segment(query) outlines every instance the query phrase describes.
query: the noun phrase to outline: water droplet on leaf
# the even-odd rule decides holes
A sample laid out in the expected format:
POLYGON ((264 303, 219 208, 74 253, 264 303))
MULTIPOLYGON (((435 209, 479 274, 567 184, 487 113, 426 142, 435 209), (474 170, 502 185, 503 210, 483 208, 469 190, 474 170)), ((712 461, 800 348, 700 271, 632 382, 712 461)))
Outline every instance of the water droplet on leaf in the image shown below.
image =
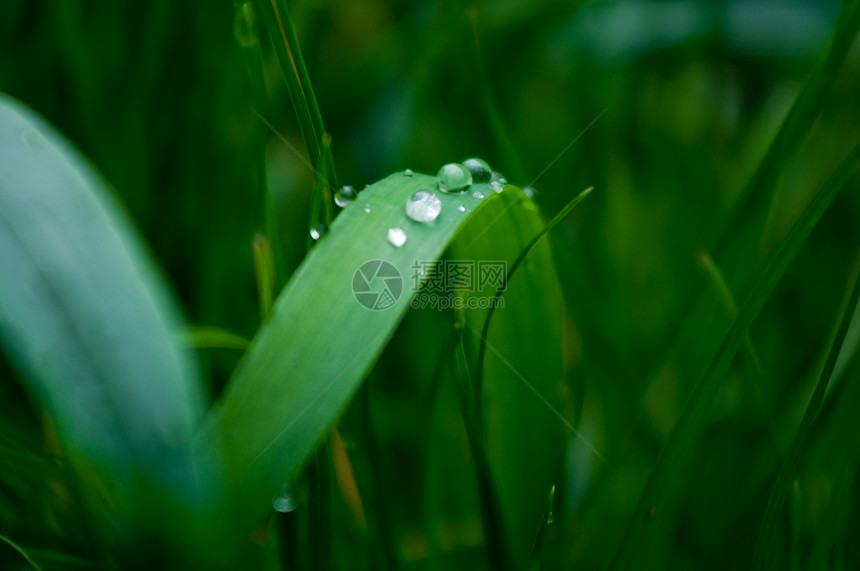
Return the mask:
POLYGON ((488 182, 490 179, 492 171, 488 163, 482 159, 473 157, 465 160, 462 164, 471 174, 474 182, 488 182))
POLYGON ((457 210, 461 212, 465 212, 466 210, 464 206, 463 205, 459 205, 457 208, 457 210))
POLYGON ((493 172, 490 178, 491 183, 496 181, 502 188, 509 183, 504 176, 497 172, 493 172))
POLYGON ((472 176, 468 169, 462 165, 455 163, 450 163, 443 166, 437 174, 437 183, 438 187, 442 192, 451 193, 464 192, 472 183, 472 176))
POLYGON ((281 513, 288 513, 297 509, 299 503, 295 493, 292 487, 289 483, 284 483, 274 495, 272 499, 272 508, 281 513))
POLYGON ((502 192, 503 188, 503 186, 497 181, 494 181, 490 182, 490 189, 497 193, 498 193, 502 192))
POLYGON ((353 187, 348 185, 342 187, 335 192, 335 202, 339 207, 344 208, 357 198, 357 193, 353 187))
POLYGON ((533 201, 537 201, 539 197, 538 191, 532 187, 526 187, 522 189, 526 196, 533 201))
POLYGON ((323 236, 324 236, 327 230, 324 224, 318 224, 310 229, 310 235, 313 240, 319 240, 323 236))
POLYGON ((411 169, 407 169, 404 171, 404 175, 408 177, 412 177, 414 173, 413 172, 411 169))
POLYGON ((366 213, 370 213, 371 211, 372 210, 368 207, 364 207, 364 212, 366 213))
POLYGON ((436 219, 439 215, 442 207, 441 201, 433 192, 427 191, 418 191, 409 198, 406 203, 406 213, 409 218, 417 222, 430 222, 436 219))
POLYGON ((480 200, 481 199, 485 198, 484 194, 478 191, 474 191, 473 193, 473 197, 480 200))
POLYGON ((407 239, 407 235, 403 229, 397 227, 389 228, 387 235, 388 241, 392 244, 397 247, 401 247, 405 243, 407 239))

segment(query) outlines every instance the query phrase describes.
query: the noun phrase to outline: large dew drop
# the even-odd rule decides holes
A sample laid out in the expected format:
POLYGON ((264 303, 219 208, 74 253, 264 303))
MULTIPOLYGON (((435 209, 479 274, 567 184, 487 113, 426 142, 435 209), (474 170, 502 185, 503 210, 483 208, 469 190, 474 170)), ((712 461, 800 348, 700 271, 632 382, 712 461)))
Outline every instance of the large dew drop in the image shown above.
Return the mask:
POLYGON ((397 227, 389 228, 387 235, 388 241, 396 247, 400 247, 404 245, 407 239, 407 235, 403 229, 397 227))
POLYGON ((335 192, 335 196, 334 198, 335 202, 339 207, 344 208, 356 199, 357 193, 353 187, 348 185, 342 187, 335 192))
POLYGON ((417 222, 430 222, 434 220, 439 216, 442 207, 441 200, 433 193, 429 191, 418 191, 409 198, 406 203, 406 213, 409 218, 417 222))
POLYGON ((448 193, 456 193, 465 191, 472 183, 472 176, 469 170, 462 165, 455 163, 450 163, 443 166, 439 171, 437 175, 437 184, 440 191, 448 193))
POLYGON ((474 182, 489 182, 492 172, 488 163, 480 158, 468 158, 462 164, 471 174, 474 182))

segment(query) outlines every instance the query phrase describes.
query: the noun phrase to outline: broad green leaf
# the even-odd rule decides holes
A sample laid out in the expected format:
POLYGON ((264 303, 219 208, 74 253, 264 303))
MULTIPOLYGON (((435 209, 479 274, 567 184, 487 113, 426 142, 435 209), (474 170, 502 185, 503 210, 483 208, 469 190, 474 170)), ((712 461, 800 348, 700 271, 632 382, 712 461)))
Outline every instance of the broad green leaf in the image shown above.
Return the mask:
POLYGON ((197 497, 190 440, 203 411, 198 376, 194 361, 173 339, 181 324, 178 308, 119 204, 89 164, 53 128, 20 103, 0 95, 0 337, 0 342, 29 394, 52 419, 66 451, 85 481, 99 488, 88 489, 94 498, 106 492, 121 516, 137 525, 145 512, 156 516, 161 501, 191 509, 197 497))
MULTIPOLYGON (((515 212, 524 208, 519 191, 512 187, 497 195, 485 184, 475 184, 468 192, 459 194, 436 193, 442 203, 442 214, 432 223, 412 222, 405 214, 405 202, 415 191, 435 189, 435 179, 427 175, 396 173, 370 186, 336 219, 329 232, 310 253, 277 300, 270 320, 263 326, 206 421, 200 436, 201 449, 222 448, 228 461, 219 477, 228 491, 229 512, 240 527, 249 528, 264 516, 274 491, 297 472, 343 410, 388 341, 409 306, 416 280, 422 279, 415 262, 435 262, 475 211, 493 211, 493 217, 505 219, 508 208, 515 212), (404 230, 407 240, 400 248, 387 239, 389 230, 397 228, 404 230), (482 201, 472 195, 476 190, 487 196, 482 201), (364 292, 366 280, 374 289, 364 292), (378 295, 386 287, 390 297, 378 295)), ((523 230, 529 237, 510 255, 514 257, 535 231, 523 230)), ((500 227, 487 236, 499 235, 500 227)))
POLYGON ((632 569, 647 540, 649 528, 653 526, 653 518, 643 517, 654 506, 658 507, 664 503, 688 452, 694 443, 722 381, 754 322, 793 259, 821 217, 860 163, 860 144, 857 144, 814 198, 759 276, 740 309, 729 332, 696 385, 671 433, 640 497, 612 566, 613 569, 632 569))

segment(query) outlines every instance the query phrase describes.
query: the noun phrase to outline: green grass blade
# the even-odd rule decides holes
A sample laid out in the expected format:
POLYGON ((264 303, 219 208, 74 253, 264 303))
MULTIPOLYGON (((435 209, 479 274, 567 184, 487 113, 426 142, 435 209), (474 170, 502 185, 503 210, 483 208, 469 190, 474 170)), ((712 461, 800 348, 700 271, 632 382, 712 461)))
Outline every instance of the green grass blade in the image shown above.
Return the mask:
POLYGON ((7 555, 2 552, 5 550, 10 550, 15 553, 15 558, 21 561, 31 569, 35 571, 41 571, 41 567, 36 564, 26 551, 9 538, 0 534, 0 543, 5 544, 6 548, 0 547, 0 563, 4 563, 4 568, 18 569, 23 571, 26 567, 21 567, 20 564, 13 566, 7 555))
POLYGON ((854 310, 860 300, 860 265, 855 269, 848 287, 848 293, 840 311, 835 334, 831 342, 826 361, 802 419, 788 456, 784 461, 772 490, 754 549, 751 567, 753 571, 764 569, 767 561, 768 547, 778 525, 777 519, 787 496, 796 470, 800 462, 820 409, 835 367, 836 361, 844 343, 854 310))
POLYGON ((506 167, 510 169, 509 175, 514 180, 526 182, 528 178, 526 171, 513 143, 498 106, 486 68, 483 52, 480 41, 478 8, 473 3, 468 10, 468 15, 472 29, 473 40, 472 45, 476 82, 480 89, 482 108, 484 110, 488 124, 493 134, 492 140, 498 145, 500 154, 506 167))
POLYGON ((613 569, 630 569, 636 560, 646 540, 649 526, 653 520, 642 517, 650 507, 662 505, 679 469, 696 438, 723 379, 755 320, 791 262, 821 217, 860 163, 860 142, 850 152, 808 206, 760 275, 740 309, 737 317, 714 357, 697 383, 670 435, 641 495, 612 566, 613 569))
POLYGON ((557 480, 559 467, 563 461, 566 438, 572 433, 562 396, 563 364, 562 316, 564 309, 549 240, 534 242, 532 251, 523 260, 500 300, 505 305, 496 309, 488 336, 482 336, 481 332, 500 283, 520 256, 546 226, 535 205, 517 188, 508 185, 503 194, 517 201, 505 215, 483 210, 475 213, 475 223, 464 227, 448 251, 447 257, 452 260, 496 261, 506 264, 497 279, 478 285, 478 290, 465 294, 466 333, 464 343, 471 371, 477 371, 480 343, 486 343, 486 351, 482 364, 482 427, 495 484, 500 500, 513 568, 524 568, 533 548, 534 533, 544 516, 547 490, 557 480))
MULTIPOLYGON (((725 229, 711 252, 716 262, 723 270, 733 289, 739 291, 746 287, 758 261, 760 237, 766 221, 768 207, 772 202, 780 178, 798 149, 808 135, 820 113, 823 103, 832 90, 860 28, 860 2, 847 2, 822 59, 802 88, 761 161, 743 189, 727 220, 721 227, 725 229)), ((677 346, 681 337, 693 327, 690 320, 699 314, 691 310, 702 297, 704 281, 699 279, 679 306, 667 329, 671 340, 660 345, 670 348, 677 346)), ((662 355, 651 366, 656 366, 666 356, 662 355)))
MULTIPOLYGON (((431 224, 416 223, 407 218, 404 207, 407 198, 417 191, 434 187, 436 178, 416 173, 411 177, 398 172, 370 186, 336 218, 328 234, 318 242, 276 301, 271 319, 263 326, 224 391, 220 402, 210 413, 199 436, 202 450, 222 448, 228 461, 223 474, 217 476, 231 491, 229 505, 230 520, 241 528, 250 529, 266 512, 272 494, 283 481, 295 476, 346 406, 388 341, 411 302, 410 281, 419 279, 413 268, 417 261, 436 261, 475 209, 503 212, 515 198, 513 193, 494 194, 486 184, 472 185, 489 197, 481 202, 469 193, 453 194, 437 193, 442 203, 442 214, 431 224), (375 260, 388 262, 394 270, 390 279, 372 283, 394 285, 398 274, 400 291, 383 302, 385 309, 373 310, 363 306, 353 294, 353 283, 361 265, 375 260), (408 239, 402 247, 396 247, 386 238, 390 228, 404 228, 408 239), (463 204, 467 212, 457 210, 463 204)), ((366 303, 374 292, 359 292, 366 303)), ((376 270, 380 263, 364 269, 376 270)))
POLYGON ((182 339, 186 345, 199 349, 215 348, 226 349, 245 350, 250 346, 250 342, 245 338, 238 334, 218 327, 210 326, 200 326, 188 325, 182 339))
MULTIPOLYGON (((738 202, 724 228, 728 229, 714 250, 714 258, 721 261, 728 250, 749 235, 736 232, 738 228, 749 229, 757 247, 758 237, 765 222, 766 212, 772 200, 780 178, 814 124, 821 111, 823 103, 831 90, 860 29, 860 2, 848 1, 836 25, 836 29, 821 61, 798 95, 767 152, 758 165, 756 170, 744 189, 738 202)), ((754 258, 757 254, 757 248, 749 248, 754 258)))
POLYGON ((504 280, 495 293, 493 301, 490 305, 487 315, 483 323, 479 351, 476 380, 476 394, 478 401, 478 411, 482 411, 481 402, 483 379, 483 365, 486 355, 487 343, 490 323, 499 299, 503 294, 515 271, 545 235, 570 213, 581 201, 593 191, 593 187, 589 187, 572 200, 532 238, 528 245, 523 249, 513 263, 508 269, 504 280))
POLYGON ((332 189, 337 188, 337 180, 330 150, 324 143, 326 132, 316 98, 314 93, 288 9, 284 0, 253 0, 255 11, 262 21, 270 39, 281 66, 291 100, 315 175, 315 193, 313 198, 314 208, 319 208, 323 214, 320 219, 324 224, 330 222, 332 210, 332 189))
POLYGON ((825 420, 830 424, 825 437, 829 445, 828 454, 837 459, 834 468, 835 473, 831 474, 832 487, 828 501, 821 514, 820 521, 809 556, 807 569, 825 569, 832 568, 855 569, 856 565, 846 565, 844 561, 842 567, 832 566, 833 551, 837 550, 840 542, 856 543, 856 527, 852 528, 849 524, 850 519, 854 514, 856 502, 856 483, 857 467, 860 462, 860 440, 853 436, 857 433, 857 411, 860 404, 860 385, 857 381, 860 376, 860 358, 855 354, 847 365, 846 380, 850 378, 852 382, 846 384, 840 400, 830 418, 826 419, 823 412, 819 416, 819 423, 823 424, 825 420))
POLYGON ((553 485, 550 490, 546 507, 545 516, 538 530, 530 558, 526 568, 527 571, 540 571, 543 566, 543 554, 546 537, 546 532, 553 520, 553 505, 555 494, 555 486, 553 485))
POLYGON ((452 367, 452 375, 460 401, 462 414, 472 454, 475 462, 484 529, 486 536, 489 568, 504 571, 510 569, 512 561, 508 551, 509 547, 504 528, 504 522, 495 483, 492 474, 490 461, 482 434, 482 429, 474 387, 464 347, 463 338, 466 326, 464 315, 459 311, 459 338, 454 351, 452 367))
POLYGON ((258 234, 253 241, 254 266, 258 293, 261 322, 265 322, 271 313, 273 302, 275 295, 275 266, 270 242, 264 235, 258 234))
POLYGON ((54 129, 21 104, 0 95, 0 268, 0 343, 32 399, 51 417, 74 467, 96 497, 107 490, 128 524, 144 526, 161 538, 178 532, 179 520, 160 521, 172 504, 193 510, 198 490, 193 470, 191 439, 203 412, 200 378, 191 354, 175 343, 174 332, 180 329, 179 309, 121 208, 89 164, 54 129))

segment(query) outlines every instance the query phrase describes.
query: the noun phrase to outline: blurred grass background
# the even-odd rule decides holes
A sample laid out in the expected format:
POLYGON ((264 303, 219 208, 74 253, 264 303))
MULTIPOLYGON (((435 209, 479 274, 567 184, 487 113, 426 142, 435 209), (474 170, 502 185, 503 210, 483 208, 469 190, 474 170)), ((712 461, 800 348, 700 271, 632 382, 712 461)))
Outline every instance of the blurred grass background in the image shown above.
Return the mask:
MULTIPOLYGON (((698 252, 711 250, 724 230, 728 214, 827 43, 843 3, 833 0, 530 2, 402 2, 316 0, 289 3, 327 129, 340 181, 359 188, 401 168, 432 173, 443 163, 480 155, 517 185, 526 186, 599 114, 606 112, 535 184, 547 218, 591 184, 596 191, 552 235, 568 313, 564 321, 566 415, 609 461, 604 464, 575 439, 568 440, 554 526, 550 526, 547 568, 600 568, 611 559, 643 484, 694 383, 721 339, 731 317, 712 288, 704 318, 670 351, 690 291, 704 280, 698 252), (496 135, 483 90, 490 93, 511 140, 512 153, 496 135)), ((250 338, 259 325, 251 243, 260 222, 255 166, 259 144, 267 145, 267 172, 284 264, 277 281, 283 285, 305 254, 312 173, 254 114, 246 65, 235 37, 236 15, 230 2, 146 3, 5 0, 0 8, 0 89, 29 104, 71 138, 110 182, 141 229, 183 301, 190 323, 221 326, 250 338)), ((758 362, 740 356, 714 405, 709 422, 676 490, 676 517, 663 530, 642 568, 724 569, 747 565, 771 485, 807 402, 860 242, 860 198, 856 176, 811 237, 751 332, 758 362)), ((860 132, 860 52, 855 46, 811 134, 783 176, 758 247, 763 257, 773 250, 860 132)), ((48 528, 59 542, 80 551, 71 522, 46 522, 14 503, 33 484, 23 473, 44 470, 36 456, 31 466, 6 467, 0 490, 0 530, 40 545, 48 528)), ((427 443, 403 441, 413 413, 383 404, 399 402, 396 372, 375 371, 372 394, 389 416, 376 421, 385 455, 377 468, 389 477, 422 468, 405 450, 427 443)), ((822 451, 804 464, 792 513, 803 547, 814 535, 832 489, 831 460, 822 451)), ((3 364, 0 437, 31 444, 44 438, 39 419, 20 406, 24 400, 3 364)), ((304 149, 276 59, 265 41, 268 106, 257 110, 297 149, 304 149)), ((466 518, 448 531, 455 564, 479 565, 480 525, 466 518)), ((393 540, 405 568, 429 568, 420 532, 405 524, 393 540)), ((239 359, 236 351, 209 349, 201 354, 216 394, 239 359)), ((389 499, 395 519, 409 523, 410 485, 392 486, 389 499)), ((350 557, 349 523, 338 555, 345 568, 371 568, 350 557)), ((844 525, 860 532, 856 513, 844 525)))

